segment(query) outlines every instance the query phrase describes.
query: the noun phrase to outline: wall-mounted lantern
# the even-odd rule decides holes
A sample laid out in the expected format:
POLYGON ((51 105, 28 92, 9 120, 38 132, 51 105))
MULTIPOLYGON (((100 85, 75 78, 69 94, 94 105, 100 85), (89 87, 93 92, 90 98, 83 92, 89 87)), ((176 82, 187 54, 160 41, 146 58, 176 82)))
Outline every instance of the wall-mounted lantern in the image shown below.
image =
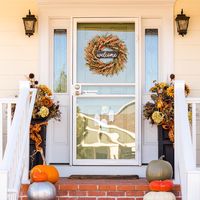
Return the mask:
POLYGON ((178 14, 175 20, 176 20, 177 28, 177 32, 180 33, 178 34, 183 36, 187 34, 188 24, 189 26, 189 21, 190 17, 188 17, 184 14, 183 13, 183 8, 181 11, 181 14, 178 14))
POLYGON ((25 34, 29 36, 29 37, 34 34, 35 30, 35 25, 37 20, 35 16, 36 15, 32 15, 30 10, 29 9, 29 14, 22 18, 24 23, 25 33, 25 34))

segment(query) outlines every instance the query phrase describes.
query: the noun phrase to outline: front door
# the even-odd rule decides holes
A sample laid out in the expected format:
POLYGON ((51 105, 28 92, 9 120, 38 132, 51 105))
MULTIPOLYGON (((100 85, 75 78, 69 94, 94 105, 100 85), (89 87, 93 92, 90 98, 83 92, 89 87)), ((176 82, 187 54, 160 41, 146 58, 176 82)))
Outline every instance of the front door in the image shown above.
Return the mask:
POLYGON ((73 31, 74 35, 73 42, 73 90, 72 94, 73 102, 73 111, 72 113, 73 121, 72 125, 73 129, 73 165, 135 165, 140 164, 140 151, 139 147, 140 127, 140 107, 139 83, 140 77, 138 65, 138 24, 137 19, 131 18, 74 18, 73 23, 73 31))

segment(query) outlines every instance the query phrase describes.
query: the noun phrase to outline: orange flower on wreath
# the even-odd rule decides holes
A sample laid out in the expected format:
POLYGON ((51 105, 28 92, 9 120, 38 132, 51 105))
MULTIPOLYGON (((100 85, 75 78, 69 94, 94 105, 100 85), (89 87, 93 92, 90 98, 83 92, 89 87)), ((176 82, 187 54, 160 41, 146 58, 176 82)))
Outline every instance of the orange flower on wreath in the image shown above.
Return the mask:
POLYGON ((41 103, 42 105, 49 108, 53 105, 53 103, 52 99, 51 99, 48 97, 44 96, 43 98, 42 96, 41 103))
POLYGON ((52 94, 51 90, 45 85, 39 85, 38 88, 40 88, 43 92, 49 96, 53 95, 52 94))
POLYGON ((167 95, 171 97, 174 97, 174 86, 171 86, 167 88, 167 95))

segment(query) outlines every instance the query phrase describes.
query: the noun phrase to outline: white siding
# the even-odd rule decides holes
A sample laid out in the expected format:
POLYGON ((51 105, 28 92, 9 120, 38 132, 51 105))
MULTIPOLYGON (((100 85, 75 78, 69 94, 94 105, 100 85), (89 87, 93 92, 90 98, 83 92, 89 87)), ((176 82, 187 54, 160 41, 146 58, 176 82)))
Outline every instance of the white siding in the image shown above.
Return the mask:
POLYGON ((188 16, 190 16, 189 28, 188 29, 188 34, 183 37, 177 34, 176 28, 175 31, 175 69, 176 79, 184 79, 190 86, 192 90, 191 95, 194 96, 200 96, 200 22, 200 1, 198 0, 177 0, 175 6, 175 17, 180 12, 182 8, 184 9, 184 13, 188 16))
POLYGON ((27 75, 31 72, 38 74, 38 48, 39 50, 38 41, 38 37, 37 32, 31 37, 25 36, 22 18, 23 17, 28 14, 29 8, 33 14, 37 15, 38 12, 36 0, 0 0, 0 97, 6 97, 13 96, 17 94, 19 80, 26 80, 25 75, 27 75))
MULTIPOLYGON (((191 89, 191 96, 200 97, 200 0, 177 0, 175 6, 175 17, 180 12, 183 7, 184 13, 188 16, 190 16, 189 28, 188 29, 188 34, 183 37, 177 34, 175 30, 175 69, 176 79, 182 79, 187 82, 191 89)), ((200 150, 200 123, 199 112, 197 118, 197 163, 200 164, 200 158, 199 160, 200 150)), ((197 110, 200 111, 198 106, 197 110)))

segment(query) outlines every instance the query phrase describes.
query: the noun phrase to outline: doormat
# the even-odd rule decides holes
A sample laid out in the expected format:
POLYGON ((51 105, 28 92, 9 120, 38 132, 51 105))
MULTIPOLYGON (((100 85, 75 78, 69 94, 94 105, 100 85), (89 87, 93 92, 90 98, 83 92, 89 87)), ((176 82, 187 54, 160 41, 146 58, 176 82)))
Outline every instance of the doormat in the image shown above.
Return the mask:
POLYGON ((139 179, 139 176, 137 175, 72 175, 67 178, 72 179, 110 179, 114 180, 112 179, 117 179, 130 180, 139 179))

